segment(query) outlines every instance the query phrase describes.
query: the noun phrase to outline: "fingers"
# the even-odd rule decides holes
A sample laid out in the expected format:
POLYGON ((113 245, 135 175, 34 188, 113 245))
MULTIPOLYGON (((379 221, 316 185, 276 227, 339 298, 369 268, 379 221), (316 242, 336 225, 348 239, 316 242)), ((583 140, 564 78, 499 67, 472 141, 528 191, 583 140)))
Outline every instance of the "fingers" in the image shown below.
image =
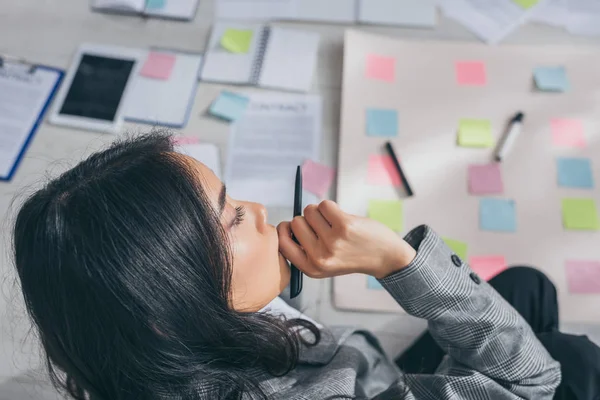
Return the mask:
POLYGON ((304 216, 309 225, 319 238, 322 238, 328 235, 331 231, 331 226, 327 220, 323 216, 316 205, 310 205, 305 208, 304 212, 304 216))
POLYGON ((345 213, 339 208, 338 204, 334 202, 329 200, 325 200, 318 205, 318 209, 321 214, 332 227, 337 227, 343 223, 345 217, 345 213))
POLYGON ((284 257, 293 264, 303 271, 308 263, 307 255, 299 245, 292 240, 292 235, 291 224, 288 222, 282 222, 277 227, 277 231, 279 239, 279 250, 284 257))
POLYGON ((291 229, 293 234, 300 244, 304 249, 312 248, 316 245, 317 239, 316 233, 313 230, 304 217, 299 216, 294 218, 291 222, 291 229))

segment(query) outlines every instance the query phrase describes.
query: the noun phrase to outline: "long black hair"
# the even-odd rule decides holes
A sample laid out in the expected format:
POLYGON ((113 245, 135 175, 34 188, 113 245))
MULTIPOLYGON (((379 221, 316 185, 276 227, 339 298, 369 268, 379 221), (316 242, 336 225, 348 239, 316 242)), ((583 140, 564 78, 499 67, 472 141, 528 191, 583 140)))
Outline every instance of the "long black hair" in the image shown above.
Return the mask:
POLYGON ((103 400, 176 398, 183 399, 217 398, 238 399, 245 393, 258 398, 265 397, 258 384, 260 374, 283 376, 296 366, 301 346, 315 344, 319 339, 319 329, 305 321, 280 319, 261 313, 241 313, 233 310, 230 303, 232 268, 229 244, 218 217, 190 166, 182 157, 174 153, 171 138, 162 132, 120 140, 107 149, 95 154, 44 186, 25 201, 18 213, 14 228, 14 256, 24 300, 45 351, 50 375, 54 383, 78 400, 90 398, 103 400), (310 329, 313 341, 307 343, 298 332, 310 329), (200 393, 198 387, 210 387, 212 391, 200 393))

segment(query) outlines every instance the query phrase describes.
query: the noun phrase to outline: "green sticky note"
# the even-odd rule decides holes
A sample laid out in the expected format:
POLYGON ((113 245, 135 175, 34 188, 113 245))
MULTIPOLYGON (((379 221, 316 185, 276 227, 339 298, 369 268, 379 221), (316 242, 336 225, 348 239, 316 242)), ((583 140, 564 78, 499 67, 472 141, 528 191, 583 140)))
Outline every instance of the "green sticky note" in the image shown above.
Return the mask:
POLYGON ((458 145, 465 147, 473 147, 488 148, 493 146, 494 142, 492 134, 491 122, 489 120, 473 119, 461 119, 459 124, 458 137, 458 145))
POLYGON ((513 0, 513 2, 517 4, 519 6, 524 9, 528 9, 531 8, 536 5, 539 1, 540 0, 513 0))
POLYGON ((452 239, 444 237, 443 239, 447 246, 457 255, 461 258, 461 259, 466 261, 467 257, 467 251, 468 247, 467 243, 452 239))
POLYGON ((572 230, 591 230, 596 231, 600 229, 600 224, 598 219, 598 215, 596 205, 593 199, 581 198, 568 198, 562 200, 562 211, 564 228, 572 230))
POLYGON ((227 29, 221 38, 220 44, 224 48, 230 52, 235 53, 248 53, 251 45, 253 35, 253 31, 249 30, 227 29))
POLYGON ((402 202, 397 200, 370 200, 368 207, 368 217, 384 224, 394 231, 398 232, 402 231, 403 219, 402 202))

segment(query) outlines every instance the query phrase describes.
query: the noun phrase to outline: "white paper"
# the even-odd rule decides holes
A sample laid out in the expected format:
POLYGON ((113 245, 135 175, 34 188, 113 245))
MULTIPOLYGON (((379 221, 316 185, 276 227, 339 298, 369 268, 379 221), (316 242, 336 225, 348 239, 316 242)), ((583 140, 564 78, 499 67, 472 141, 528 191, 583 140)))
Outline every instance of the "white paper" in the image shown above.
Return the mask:
POLYGON ((146 3, 146 0, 94 0, 92 6, 93 8, 101 10, 110 10, 130 12, 138 12, 140 13, 144 11, 146 3))
POLYGON ((199 144, 187 144, 176 146, 175 149, 178 153, 184 154, 199 161, 212 170, 215 175, 220 179, 222 179, 221 164, 218 146, 213 144, 201 143, 199 144))
POLYGON ((592 36, 600 36, 600 0, 569 0, 568 4, 569 8, 568 18, 566 26, 569 33, 592 36))
MULTIPOLYGON (((268 206, 293 207, 295 173, 298 166, 308 159, 318 160, 320 152, 322 108, 321 98, 317 96, 297 96, 278 94, 258 94, 251 96, 251 102, 244 117, 232 126, 229 143, 225 173, 225 181, 230 195, 234 198, 261 203, 268 206)), ((304 205, 317 202, 316 197, 304 191, 303 198, 304 205)))
POLYGON ((568 24, 569 8, 569 4, 568 0, 549 0, 547 3, 537 9, 535 13, 532 14, 531 19, 532 22, 537 22, 559 27, 564 27, 568 24))
POLYGON ((13 68, 7 63, 0 71, 0 178, 6 179, 12 170, 20 155, 23 148, 27 141, 35 123, 53 89, 59 75, 54 71, 39 69, 32 76, 22 66, 13 68))
POLYGON ((436 0, 360 0, 358 20, 363 23, 390 25, 402 25, 422 27, 434 27, 437 21, 436 6, 436 0))
POLYGON ((293 15, 288 19, 314 21, 342 23, 352 23, 356 21, 356 10, 357 6, 356 0, 295 0, 293 15))
POLYGON ((529 16, 534 14, 538 8, 544 4, 546 0, 541 0, 538 4, 526 10, 519 6, 511 0, 443 0, 439 4, 446 15, 458 21, 484 41, 491 44, 495 44, 499 42, 512 32, 529 18, 529 16))
POLYGON ((319 42, 319 35, 314 33, 281 28, 272 27, 269 40, 262 63, 261 73, 257 84, 263 87, 306 92, 311 88, 316 65, 319 42))
POLYGON ((244 20, 270 20, 287 19, 292 18, 294 12, 295 0, 217 0, 216 9, 216 19, 244 20))

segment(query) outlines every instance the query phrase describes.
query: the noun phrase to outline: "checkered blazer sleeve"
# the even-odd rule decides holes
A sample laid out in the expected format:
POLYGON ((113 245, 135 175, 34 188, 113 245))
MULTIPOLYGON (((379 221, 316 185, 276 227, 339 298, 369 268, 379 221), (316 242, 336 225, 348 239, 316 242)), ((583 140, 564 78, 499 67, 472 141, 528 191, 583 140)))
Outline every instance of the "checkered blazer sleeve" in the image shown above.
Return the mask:
MULTIPOLYGON (((404 239, 417 250, 417 256, 408 267, 381 280, 383 286, 409 314, 427 320, 430 333, 449 356, 434 375, 405 375, 400 383, 407 399, 552 399, 553 394, 561 379, 560 365, 554 361, 539 341, 525 320, 490 286, 484 281, 479 279, 465 263, 461 261, 428 226, 420 226, 409 233, 404 239)), ((399 388, 395 387, 382 394, 378 399, 396 398, 399 388)))

